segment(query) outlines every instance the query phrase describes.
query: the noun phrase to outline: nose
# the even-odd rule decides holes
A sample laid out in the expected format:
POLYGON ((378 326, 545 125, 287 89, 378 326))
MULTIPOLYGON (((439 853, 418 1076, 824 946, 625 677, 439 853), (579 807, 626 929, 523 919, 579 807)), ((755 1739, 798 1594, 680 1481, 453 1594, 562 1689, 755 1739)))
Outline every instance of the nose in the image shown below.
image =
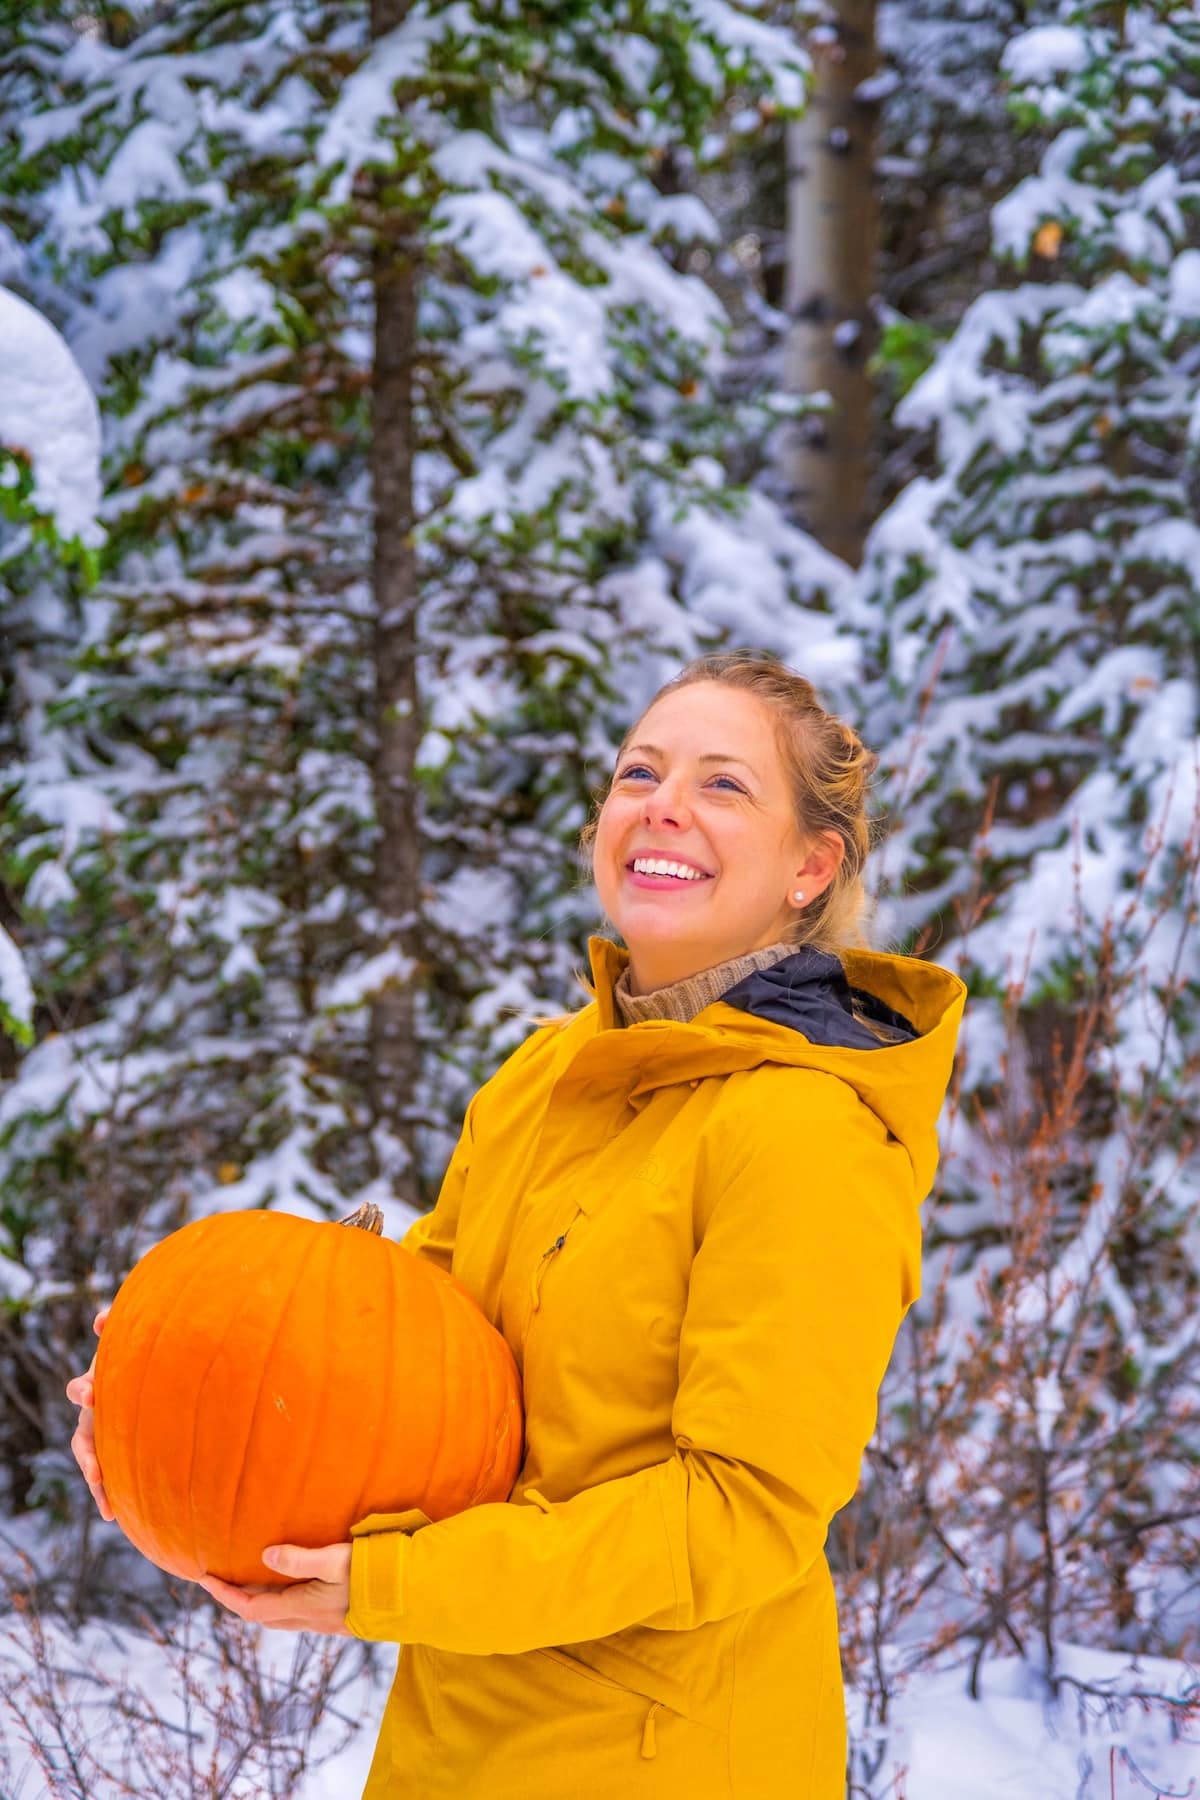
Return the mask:
POLYGON ((653 790, 644 796, 643 815, 647 825, 652 826, 658 823, 670 823, 683 830, 691 823, 691 809, 686 798, 686 790, 683 778, 677 777, 674 785, 668 780, 660 781, 653 790))

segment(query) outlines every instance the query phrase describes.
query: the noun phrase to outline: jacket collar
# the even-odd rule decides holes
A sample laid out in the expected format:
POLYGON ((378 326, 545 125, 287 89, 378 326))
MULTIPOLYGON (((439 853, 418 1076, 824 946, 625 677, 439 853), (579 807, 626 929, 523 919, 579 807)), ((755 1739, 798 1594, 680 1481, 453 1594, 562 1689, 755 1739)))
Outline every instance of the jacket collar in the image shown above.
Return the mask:
POLYGON ((588 939, 591 980, 579 978, 596 1002, 576 1015, 571 1036, 604 1037, 605 1062, 630 1067, 633 1100, 663 1086, 712 1074, 725 1074, 770 1062, 817 1069, 846 1080, 908 1150, 922 1195, 929 1191, 938 1156, 936 1122, 944 1101, 967 992, 965 983, 952 971, 918 958, 860 949, 845 949, 837 959, 820 952, 803 951, 756 975, 778 976, 770 992, 739 993, 757 980, 754 975, 705 1008, 689 1023, 652 1019, 614 1031, 613 983, 630 958, 627 950, 602 936, 588 939), (829 1026, 837 1012, 845 1020, 830 963, 839 964, 848 988, 908 1022, 917 1035, 886 1045, 867 1034, 871 1048, 844 1041, 818 1041, 801 1021, 829 1026))
MULTIPOLYGON (((764 969, 753 971, 725 991, 719 1003, 800 1031, 813 1041, 865 1049, 880 1047, 880 1040, 856 1023, 852 1004, 895 1032, 900 1042, 919 1037, 928 1026, 904 1010, 917 1002, 922 981, 904 977, 899 964, 924 969, 935 967, 917 959, 849 949, 840 956, 807 946, 764 969), (882 975, 884 993, 872 984, 872 976, 882 975)), ((582 984, 597 1002, 599 1030, 609 1030, 621 1024, 612 991, 630 962, 628 950, 599 935, 587 939, 591 979, 580 977, 582 984)))

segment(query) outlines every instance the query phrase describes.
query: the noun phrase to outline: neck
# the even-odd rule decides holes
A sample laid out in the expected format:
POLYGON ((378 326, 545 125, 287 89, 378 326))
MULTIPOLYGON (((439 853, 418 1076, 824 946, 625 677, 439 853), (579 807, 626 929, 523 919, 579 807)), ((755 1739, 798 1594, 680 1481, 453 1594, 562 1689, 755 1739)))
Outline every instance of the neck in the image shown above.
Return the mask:
POLYGON ((685 1024, 753 970, 767 967, 796 951, 796 944, 781 940, 729 958, 718 964, 644 991, 634 986, 632 979, 632 961, 622 972, 613 987, 614 1009, 621 1024, 630 1025, 645 1019, 672 1019, 685 1024))
MULTIPOLYGON (((685 947, 677 942, 652 943, 640 951, 630 946, 627 972, 627 991, 631 996, 644 997, 683 982, 698 979, 741 960, 783 943, 789 919, 785 918, 761 934, 758 941, 741 947, 716 960, 689 964, 685 947)), ((690 949, 693 958, 705 956, 702 947, 690 949)))

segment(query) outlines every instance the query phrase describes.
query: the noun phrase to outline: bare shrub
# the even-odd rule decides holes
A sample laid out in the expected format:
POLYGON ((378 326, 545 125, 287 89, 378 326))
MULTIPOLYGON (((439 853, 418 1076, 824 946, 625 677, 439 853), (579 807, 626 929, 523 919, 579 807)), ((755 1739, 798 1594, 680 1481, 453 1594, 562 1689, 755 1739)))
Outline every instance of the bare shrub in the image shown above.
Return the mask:
POLYGON ((247 1625, 182 1583, 172 1589, 177 1610, 165 1621, 143 1614, 140 1629, 94 1620, 75 1630, 61 1616, 46 1614, 34 1603, 34 1565, 18 1556, 0 1586, 0 1734, 6 1800, 119 1800, 293 1800, 312 1771, 341 1751, 359 1728, 360 1679, 376 1666, 372 1646, 353 1640, 268 1632, 247 1625))
MULTIPOLYGON (((889 1737, 897 1696, 915 1670, 957 1662, 974 1697, 986 1658, 1013 1655, 1025 1662, 1051 1708, 1082 1685, 1060 1669, 1063 1646, 1078 1645, 1188 1660, 1200 1654, 1200 1263, 1195 1233, 1200 1190, 1200 1047, 1196 1040, 1196 995, 1184 972, 1195 959, 1200 820, 1184 846, 1148 863, 1126 905, 1094 932, 1076 891, 1076 943, 1055 991, 1031 997, 1021 971, 1000 992, 983 977, 973 1007, 989 1009, 990 1028, 974 1032, 991 1066, 973 1066, 968 1032, 943 1120, 944 1160, 927 1227, 926 1294, 907 1322, 885 1390, 858 1500, 835 1523, 830 1546, 841 1595, 845 1665, 861 1711, 848 1774, 849 1794, 879 1800, 898 1791, 889 1737), (1164 974, 1160 946, 1147 949, 1158 930, 1175 946, 1164 974)), ((1148 1691, 1134 1678, 1105 1704, 1131 1712, 1146 1705, 1194 1726, 1196 1698, 1148 1691)), ((976 894, 960 910, 958 940, 968 969, 971 924, 988 910, 976 894)))

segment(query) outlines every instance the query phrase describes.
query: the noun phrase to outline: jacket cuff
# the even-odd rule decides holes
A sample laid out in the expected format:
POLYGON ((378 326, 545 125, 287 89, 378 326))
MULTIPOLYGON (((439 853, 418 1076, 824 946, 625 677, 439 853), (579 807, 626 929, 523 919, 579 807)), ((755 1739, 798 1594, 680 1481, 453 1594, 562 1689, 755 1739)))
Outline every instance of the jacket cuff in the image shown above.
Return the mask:
POLYGON ((344 1620, 351 1635, 374 1641, 402 1641, 403 1577, 408 1537, 431 1521, 417 1508, 401 1514, 372 1514, 351 1528, 350 1603, 344 1620))

